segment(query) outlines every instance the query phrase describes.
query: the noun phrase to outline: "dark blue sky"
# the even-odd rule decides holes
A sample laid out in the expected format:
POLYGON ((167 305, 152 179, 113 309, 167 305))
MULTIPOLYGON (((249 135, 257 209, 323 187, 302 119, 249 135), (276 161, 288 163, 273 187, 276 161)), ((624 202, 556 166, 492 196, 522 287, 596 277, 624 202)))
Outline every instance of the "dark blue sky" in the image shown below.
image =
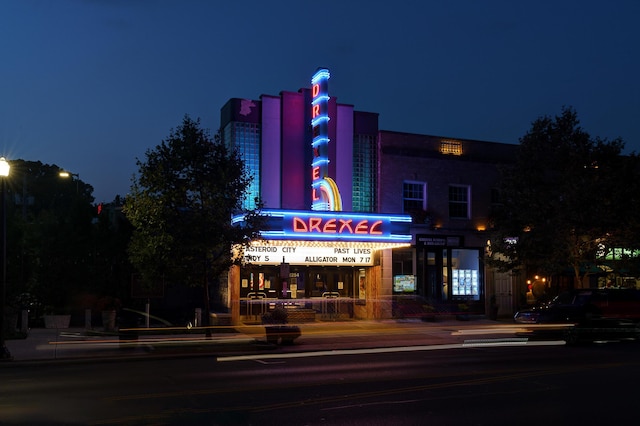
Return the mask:
POLYGON ((517 143, 538 116, 560 114, 562 106, 574 106, 585 131, 605 139, 623 138, 629 151, 640 151, 640 2, 636 0, 445 0, 323 0, 250 0, 238 1, 182 0, 3 0, 0 4, 0 155, 58 165, 80 175, 81 180, 94 186, 96 201, 112 201, 116 194, 127 195, 137 159, 162 141, 187 113, 213 132, 219 128, 219 110, 230 97, 251 98, 307 87, 315 68, 328 67, 332 74, 329 86, 331 96, 360 110, 380 113, 380 129, 510 143, 517 143))

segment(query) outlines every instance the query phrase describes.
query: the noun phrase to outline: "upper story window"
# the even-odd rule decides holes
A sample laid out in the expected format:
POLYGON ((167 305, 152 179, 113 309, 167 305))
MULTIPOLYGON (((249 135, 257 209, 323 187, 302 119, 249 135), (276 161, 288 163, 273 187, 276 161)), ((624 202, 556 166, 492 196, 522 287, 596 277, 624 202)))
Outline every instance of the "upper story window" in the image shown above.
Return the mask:
POLYGON ((422 182, 415 182, 407 181, 403 183, 403 213, 409 213, 426 210, 427 205, 426 194, 426 183, 422 182))
POLYGON ((440 153, 445 154, 458 155, 462 155, 463 151, 462 148, 462 142, 453 140, 442 140, 440 144, 440 153))
POLYGON ((449 218, 455 218, 468 219, 470 216, 470 187, 467 185, 449 185, 449 218))

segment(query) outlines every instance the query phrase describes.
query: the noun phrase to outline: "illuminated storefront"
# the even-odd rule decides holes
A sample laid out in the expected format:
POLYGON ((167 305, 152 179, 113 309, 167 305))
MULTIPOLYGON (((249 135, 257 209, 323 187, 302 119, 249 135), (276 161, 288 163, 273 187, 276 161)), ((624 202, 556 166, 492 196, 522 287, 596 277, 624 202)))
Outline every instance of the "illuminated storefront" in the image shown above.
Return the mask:
MULTIPOLYGON (((501 306, 503 316, 509 315, 514 293, 509 276, 503 276, 494 271, 488 271, 484 261, 489 221, 494 204, 500 201, 496 185, 500 176, 499 167, 509 165, 517 153, 517 145, 386 131, 380 131, 378 140, 380 152, 379 165, 379 192, 382 196, 379 204, 385 211, 410 213, 414 219, 412 226, 413 239, 411 248, 394 250, 393 276, 398 277, 394 292, 398 300, 425 301, 440 312, 455 312, 463 308, 484 315, 492 299, 501 306)), ((424 303, 415 303, 420 309, 424 303)))
MULTIPOLYGON (((266 221, 261 238, 242 249, 242 266, 232 268, 229 278, 228 303, 235 321, 258 317, 277 302, 286 304, 293 316, 299 314, 309 319, 318 317, 382 318, 391 316, 392 248, 411 246, 411 216, 352 211, 354 198, 363 199, 353 181, 362 180, 353 169, 354 140, 370 140, 373 148, 377 129, 377 115, 373 122, 375 126, 363 124, 351 107, 337 104, 328 91, 329 70, 320 67, 312 77, 310 88, 302 90, 297 94, 283 94, 280 99, 263 98, 262 102, 240 101, 228 124, 223 125, 230 146, 237 148, 247 147, 242 153, 247 158, 261 158, 249 171, 260 177, 260 195, 267 207, 261 212, 266 221), (260 136, 250 147, 245 131, 254 128, 253 135, 260 136), (371 137, 353 135, 359 131, 355 128, 371 128, 371 137), (303 110, 299 108, 301 100, 306 106, 303 110)), ((233 218, 235 224, 242 222, 243 216, 233 218)), ((364 114, 365 119, 370 119, 372 114, 364 114)), ((368 188, 376 188, 375 181, 368 188)))
MULTIPOLYGON (((267 227, 262 232, 263 240, 256 240, 243 250, 244 265, 236 269, 238 284, 239 316, 245 318, 260 315, 272 307, 278 301, 289 306, 291 315, 306 313, 312 317, 351 318, 372 318, 390 315, 390 292, 385 293, 380 285, 381 277, 390 274, 391 262, 384 260, 386 251, 389 260, 391 249, 409 246, 411 241, 410 227, 411 217, 400 215, 362 214, 342 212, 325 212, 278 210, 266 210, 261 213, 267 218, 267 227)), ((243 220, 242 215, 233 219, 237 223, 243 220)))
POLYGON ((418 274, 425 286, 422 292, 428 299, 445 301, 449 300, 469 302, 478 301, 482 297, 483 269, 481 262, 482 251, 479 249, 465 248, 463 236, 443 236, 418 234, 416 238, 416 251, 421 267, 418 274))

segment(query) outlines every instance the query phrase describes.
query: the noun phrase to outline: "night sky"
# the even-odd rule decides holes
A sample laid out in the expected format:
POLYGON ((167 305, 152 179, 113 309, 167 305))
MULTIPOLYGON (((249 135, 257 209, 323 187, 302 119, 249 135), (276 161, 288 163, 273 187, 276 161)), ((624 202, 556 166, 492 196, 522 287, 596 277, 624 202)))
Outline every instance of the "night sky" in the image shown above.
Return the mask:
POLYGON ((168 136, 171 129, 180 125, 185 114, 198 119, 213 134, 218 129, 220 108, 231 97, 258 99, 261 94, 275 95, 309 86, 312 73, 319 67, 330 68, 329 95, 359 111, 379 112, 380 129, 517 144, 537 117, 559 115, 563 106, 575 107, 583 128, 592 135, 607 139, 623 138, 628 152, 640 151, 640 0, 440 0, 323 0, 257 0, 233 1, 193 0, 1 0, 0 5, 0 156, 58 165, 80 175, 80 179, 94 187, 96 202, 113 200, 116 195, 127 195, 137 159, 168 136))

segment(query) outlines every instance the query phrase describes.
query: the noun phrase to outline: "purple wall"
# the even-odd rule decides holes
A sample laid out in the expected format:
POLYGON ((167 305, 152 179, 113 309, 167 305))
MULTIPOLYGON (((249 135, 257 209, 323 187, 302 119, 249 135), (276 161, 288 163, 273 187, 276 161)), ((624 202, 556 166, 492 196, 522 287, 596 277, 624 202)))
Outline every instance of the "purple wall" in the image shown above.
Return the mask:
POLYGON ((335 164, 336 171, 334 177, 340 191, 344 211, 349 211, 353 210, 352 199, 353 161, 353 119, 353 105, 337 105, 337 114, 333 120, 336 121, 336 138, 329 143, 335 146, 335 154, 330 160, 335 164))
POLYGON ((281 126, 281 106, 280 97, 264 95, 261 97, 262 109, 261 136, 262 140, 261 153, 261 195, 266 208, 279 208, 281 204, 282 189, 279 183, 281 177, 280 173, 282 160, 280 150, 281 126))
MULTIPOLYGON (((290 209, 310 209, 310 187, 311 183, 309 158, 311 153, 309 129, 310 125, 310 116, 307 99, 310 99, 310 90, 305 90, 301 93, 281 92, 281 113, 282 121, 281 154, 282 158, 281 169, 282 203, 281 208, 290 209), (308 96, 303 95, 306 91, 308 96)), ((269 167, 267 164, 262 167, 269 167)))

